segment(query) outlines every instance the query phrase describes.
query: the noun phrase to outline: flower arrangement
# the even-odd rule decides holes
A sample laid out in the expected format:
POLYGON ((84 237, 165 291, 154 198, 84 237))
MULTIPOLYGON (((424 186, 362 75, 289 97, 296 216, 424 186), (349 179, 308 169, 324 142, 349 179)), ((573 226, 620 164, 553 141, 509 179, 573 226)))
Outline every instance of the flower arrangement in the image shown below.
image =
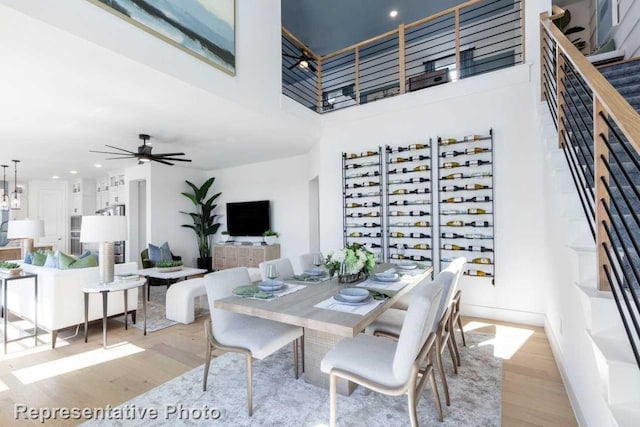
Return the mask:
POLYGON ((361 273, 367 276, 373 273, 375 266, 375 255, 363 246, 356 243, 353 243, 338 251, 331 252, 326 259, 325 265, 328 270, 331 277, 337 272, 341 275, 347 275, 360 276, 361 273))

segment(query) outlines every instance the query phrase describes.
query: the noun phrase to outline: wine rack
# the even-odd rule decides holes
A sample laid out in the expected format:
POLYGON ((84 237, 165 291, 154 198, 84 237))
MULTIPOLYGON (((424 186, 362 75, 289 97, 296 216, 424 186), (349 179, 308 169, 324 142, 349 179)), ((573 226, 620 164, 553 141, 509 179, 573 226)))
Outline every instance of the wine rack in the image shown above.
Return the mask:
POLYGON ((432 178, 432 146, 430 140, 429 143, 412 144, 407 146, 395 147, 385 146, 385 155, 386 177, 385 183, 386 191, 386 259, 392 262, 399 260, 414 260, 429 265, 433 265, 432 178))
POLYGON ((494 224, 494 158, 493 129, 487 136, 472 135, 459 139, 438 137, 438 165, 439 247, 440 271, 444 268, 455 258, 464 255, 467 259, 467 268, 464 274, 470 276, 491 278, 493 284, 495 279, 494 224))
POLYGON ((360 153, 342 153, 343 205, 343 241, 345 246, 349 244, 358 243, 375 253, 377 260, 384 261, 383 234, 383 191, 382 187, 383 161, 382 148, 378 147, 377 151, 368 151, 360 153))

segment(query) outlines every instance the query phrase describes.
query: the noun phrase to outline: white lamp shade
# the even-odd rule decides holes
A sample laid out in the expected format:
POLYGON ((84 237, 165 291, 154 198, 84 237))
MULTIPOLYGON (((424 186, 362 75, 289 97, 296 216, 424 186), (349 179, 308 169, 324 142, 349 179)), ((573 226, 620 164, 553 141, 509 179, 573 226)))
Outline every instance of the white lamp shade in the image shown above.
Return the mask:
POLYGON ((17 239, 22 238, 35 239, 44 235, 44 222, 41 220, 36 220, 27 219, 23 220, 13 220, 8 222, 7 239, 17 239))
POLYGON ((81 225, 80 242, 110 242, 127 240, 128 236, 127 227, 127 217, 123 216, 83 216, 81 225))

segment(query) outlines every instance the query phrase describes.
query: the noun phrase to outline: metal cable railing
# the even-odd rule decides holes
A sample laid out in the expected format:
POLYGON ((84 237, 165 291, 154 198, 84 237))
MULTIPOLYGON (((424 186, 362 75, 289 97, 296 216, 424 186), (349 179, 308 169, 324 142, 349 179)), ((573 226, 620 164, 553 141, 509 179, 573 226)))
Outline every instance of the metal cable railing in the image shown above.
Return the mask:
POLYGON ((553 19, 562 16, 561 12, 551 17, 547 14, 541 15, 541 77, 542 97, 547 103, 559 136, 559 143, 563 151, 584 212, 596 244, 598 271, 598 289, 611 290, 636 362, 640 368, 640 214, 640 115, 584 57, 553 24, 553 19))
POLYGON ((283 93, 310 108, 314 104, 316 112, 326 112, 373 101, 513 66, 524 62, 524 21, 523 0, 472 0, 409 24, 400 24, 398 28, 335 52, 320 56, 315 54, 283 28, 283 62, 283 93), (308 74, 301 75, 291 57, 296 49, 310 54, 316 61, 313 68, 318 70, 315 77, 308 74), (286 43, 293 41, 293 47, 286 43))
POLYGON ((318 61, 314 57, 310 50, 287 32, 283 30, 282 37, 282 93, 295 101, 316 112, 320 112, 320 107, 317 101, 318 85, 317 73, 318 65, 318 61))

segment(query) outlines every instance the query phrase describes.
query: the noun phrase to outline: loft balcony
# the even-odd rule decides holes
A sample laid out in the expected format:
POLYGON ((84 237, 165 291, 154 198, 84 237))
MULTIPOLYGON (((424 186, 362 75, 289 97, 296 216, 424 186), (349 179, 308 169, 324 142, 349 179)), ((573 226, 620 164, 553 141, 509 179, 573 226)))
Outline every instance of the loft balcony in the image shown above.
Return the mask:
POLYGON ((358 43, 324 55, 317 54, 283 26, 282 33, 282 93, 306 107, 320 114, 456 81, 523 63, 525 59, 524 38, 524 13, 522 0, 473 0, 410 23, 402 23, 395 29, 358 43))

